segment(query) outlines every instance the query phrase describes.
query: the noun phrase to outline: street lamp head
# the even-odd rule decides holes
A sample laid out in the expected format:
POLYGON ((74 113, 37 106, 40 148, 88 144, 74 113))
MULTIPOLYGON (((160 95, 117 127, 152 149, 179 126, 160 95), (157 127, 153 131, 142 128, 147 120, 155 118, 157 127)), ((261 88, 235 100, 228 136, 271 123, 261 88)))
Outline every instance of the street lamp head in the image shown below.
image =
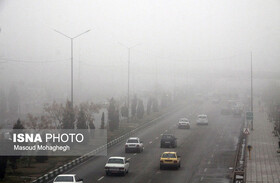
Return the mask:
POLYGON ((53 29, 54 31, 70 39, 72 38, 63 33, 55 29, 53 29))
POLYGON ((86 31, 72 38, 73 39, 74 39, 90 31, 90 29, 86 31))

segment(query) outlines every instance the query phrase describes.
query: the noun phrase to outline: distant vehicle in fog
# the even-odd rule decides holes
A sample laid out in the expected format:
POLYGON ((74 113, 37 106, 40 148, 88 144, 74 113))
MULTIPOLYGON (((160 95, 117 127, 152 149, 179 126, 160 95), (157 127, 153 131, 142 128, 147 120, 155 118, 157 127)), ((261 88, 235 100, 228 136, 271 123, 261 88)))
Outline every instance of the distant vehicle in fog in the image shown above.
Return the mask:
POLYGON ((237 103, 233 106, 232 111, 233 115, 238 116, 242 116, 242 115, 244 112, 244 105, 241 103, 237 103))
POLYGON ((172 134, 163 134, 161 140, 160 144, 160 148, 169 147, 176 148, 177 146, 177 138, 172 134))
POLYGON ((197 125, 208 125, 208 116, 205 114, 201 114, 197 116, 197 125))
POLYGON ((180 118, 178 124, 178 128, 180 129, 185 128, 186 129, 190 129, 190 123, 188 119, 186 118, 180 118))
POLYGON ((132 137, 128 139, 125 145, 125 153, 132 152, 143 152, 144 148, 143 142, 141 141, 140 140, 138 137, 132 137))

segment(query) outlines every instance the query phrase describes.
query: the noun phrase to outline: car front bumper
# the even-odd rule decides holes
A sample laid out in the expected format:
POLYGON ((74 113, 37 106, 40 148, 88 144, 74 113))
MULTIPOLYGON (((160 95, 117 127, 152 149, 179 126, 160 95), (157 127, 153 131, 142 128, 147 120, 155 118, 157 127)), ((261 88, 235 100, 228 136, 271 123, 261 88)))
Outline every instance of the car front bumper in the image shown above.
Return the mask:
POLYGON ((190 127, 190 125, 178 125, 178 128, 185 129, 189 129, 190 127))
POLYGON ((108 173, 118 174, 126 172, 125 171, 125 169, 112 169, 108 168, 110 169, 105 169, 105 172, 108 173))
POLYGON ((125 150, 127 152, 131 152, 140 151, 141 149, 141 147, 126 147, 125 150))
POLYGON ((198 125, 208 125, 208 122, 197 122, 198 125))

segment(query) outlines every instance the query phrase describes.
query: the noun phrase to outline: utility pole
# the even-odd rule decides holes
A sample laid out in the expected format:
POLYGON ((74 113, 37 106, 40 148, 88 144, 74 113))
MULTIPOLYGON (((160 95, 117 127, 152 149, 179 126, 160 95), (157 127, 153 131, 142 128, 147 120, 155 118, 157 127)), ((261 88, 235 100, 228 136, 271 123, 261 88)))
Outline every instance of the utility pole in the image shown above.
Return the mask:
POLYGON ((127 79, 128 85, 126 86, 128 86, 127 90, 128 88, 128 111, 127 116, 128 114, 127 119, 127 123, 131 122, 129 120, 130 103, 130 52, 131 48, 128 48, 128 81, 127 79))
MULTIPOLYGON (((253 115, 253 68, 252 55, 252 51, 251 54, 251 111, 253 115)), ((253 127, 253 122, 254 118, 252 118, 251 123, 251 130, 255 129, 253 127)))
POLYGON ((74 106, 73 101, 74 103, 73 98, 73 91, 74 93, 73 84, 73 43, 74 39, 90 31, 91 30, 84 31, 86 32, 81 33, 74 37, 67 36, 67 35, 54 29, 52 29, 56 32, 62 35, 71 40, 71 103, 72 107, 74 106))
POLYGON ((127 90, 128 94, 127 98, 128 102, 127 100, 128 106, 127 105, 128 109, 128 112, 127 123, 131 122, 130 121, 129 115, 130 107, 129 109, 130 105, 130 57, 131 53, 130 55, 131 48, 133 48, 139 45, 139 43, 135 45, 128 47, 125 45, 119 42, 120 45, 126 48, 127 48, 128 52, 128 74, 127 83, 128 81, 127 86, 128 86, 127 90))

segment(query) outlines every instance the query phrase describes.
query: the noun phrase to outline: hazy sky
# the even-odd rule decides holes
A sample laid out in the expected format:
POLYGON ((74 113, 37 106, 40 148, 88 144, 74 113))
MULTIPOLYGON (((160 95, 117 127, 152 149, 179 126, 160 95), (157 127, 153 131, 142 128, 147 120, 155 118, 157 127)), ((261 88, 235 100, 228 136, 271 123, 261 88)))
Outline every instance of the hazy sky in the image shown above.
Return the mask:
POLYGON ((1 82, 7 81, 12 82, 30 79, 36 83, 42 81, 49 85, 56 84, 67 88, 69 84, 70 59, 70 41, 52 30, 56 29, 72 37, 90 29, 90 32, 74 40, 75 79, 85 86, 90 85, 88 81, 100 83, 103 79, 107 84, 125 87, 125 82, 118 83, 119 80, 125 81, 127 64, 127 49, 121 46, 119 42, 128 46, 140 44, 131 50, 131 57, 132 81, 141 78, 142 83, 149 85, 156 80, 154 75, 163 75, 161 79, 165 80, 164 75, 171 75, 177 72, 184 72, 184 68, 189 67, 189 70, 201 70, 208 69, 212 72, 229 69, 248 70, 250 63, 250 52, 253 51, 254 71, 279 71, 280 65, 280 1, 275 0, 158 0, 23 0, 0 0, 0 60, 9 62, 0 64, 0 72, 1 82), (29 63, 29 61, 47 63, 29 63), (20 64, 16 61, 27 61, 20 64))

